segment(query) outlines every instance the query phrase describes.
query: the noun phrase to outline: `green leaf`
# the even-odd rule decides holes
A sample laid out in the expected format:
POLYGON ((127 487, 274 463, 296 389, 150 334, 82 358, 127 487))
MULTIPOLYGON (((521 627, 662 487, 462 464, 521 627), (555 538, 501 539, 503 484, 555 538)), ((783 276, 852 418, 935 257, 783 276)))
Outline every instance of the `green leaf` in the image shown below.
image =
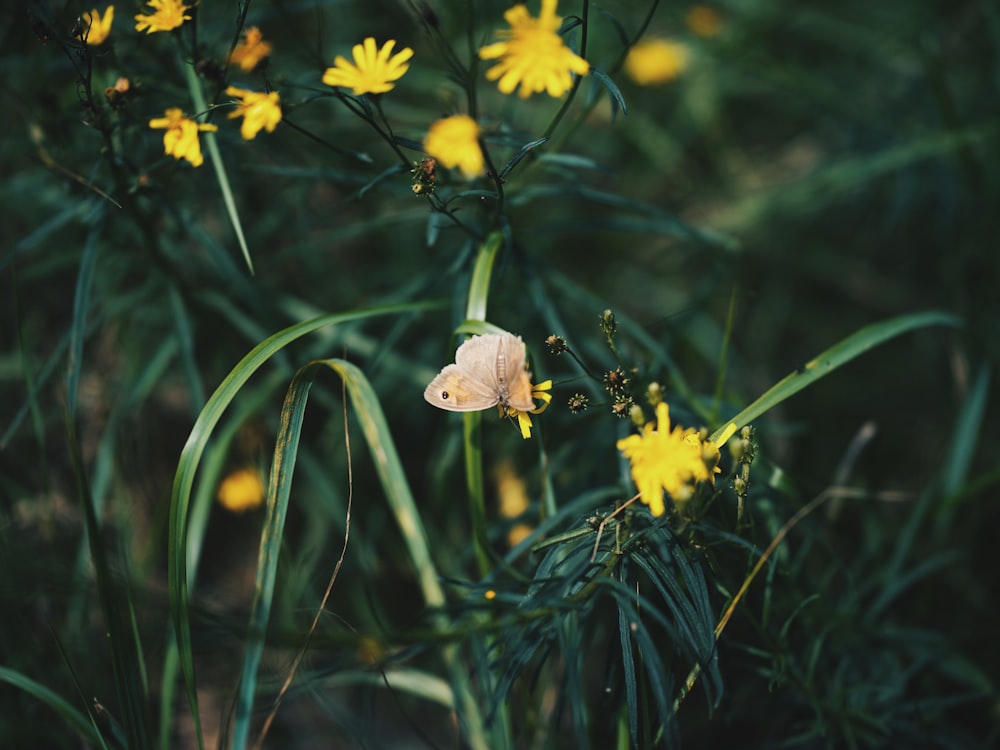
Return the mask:
POLYGON ((534 149, 540 146, 550 139, 547 137, 543 137, 523 145, 519 150, 507 163, 501 170, 499 176, 500 181, 504 181, 517 164, 534 149))
MULTIPOLYGON (((203 133, 207 151, 221 192, 225 207, 248 269, 252 275, 254 271, 253 265, 233 193, 218 146, 216 133, 209 131, 203 133)), ((188 86, 196 112, 206 112, 208 109, 194 65, 183 65, 188 86)))
POLYGON ((0 666, 0 681, 5 682, 33 696, 53 710, 79 733, 86 744, 101 747, 107 749, 107 745, 95 724, 83 713, 79 711, 59 695, 47 687, 15 670, 0 666))
POLYGON ((267 338, 248 353, 233 369, 208 400, 199 415, 180 456, 172 487, 169 522, 168 559, 168 584, 172 617, 179 653, 179 663, 184 676, 188 699, 196 726, 200 726, 196 697, 196 685, 191 641, 187 566, 188 554, 188 522, 194 479, 203 454, 215 428, 228 406, 255 372, 292 342, 310 333, 331 325, 388 315, 396 315, 442 307, 439 302, 397 304, 323 316, 296 324, 267 338))
POLYGON ((961 323, 958 317, 947 313, 932 311, 901 316, 865 327, 819 355, 788 375, 712 434, 710 440, 717 441, 730 424, 738 429, 748 424, 772 408, 831 372, 873 348, 897 336, 915 329, 935 325, 957 326, 961 323))
POLYGON ((592 67, 590 73, 591 76, 607 90, 611 98, 612 104, 612 119, 613 121, 617 113, 617 109, 621 110, 622 114, 627 115, 628 109, 623 95, 618 87, 612 79, 604 72, 596 68, 592 67))

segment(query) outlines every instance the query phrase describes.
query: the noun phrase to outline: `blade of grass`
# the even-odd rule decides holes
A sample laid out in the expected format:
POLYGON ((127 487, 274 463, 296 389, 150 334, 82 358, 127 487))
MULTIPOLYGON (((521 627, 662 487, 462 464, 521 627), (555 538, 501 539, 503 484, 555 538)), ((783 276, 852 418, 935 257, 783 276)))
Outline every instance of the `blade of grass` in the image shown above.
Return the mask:
MULTIPOLYGON (((466 484, 477 564, 481 576, 486 576, 492 567, 486 518, 484 482, 482 468, 481 428, 482 418, 481 412, 468 412, 463 415, 463 433, 465 453, 466 484)), ((467 321, 485 322, 492 271, 497 256, 502 244, 502 234, 494 231, 487 238, 480 248, 475 261, 469 287, 466 314, 467 321)))
POLYGON ((915 329, 935 325, 957 326, 961 323, 959 317, 943 312, 931 311, 904 315, 864 327, 814 358, 784 378, 712 434, 710 440, 717 442, 723 434, 734 426, 738 429, 748 424, 775 406, 836 369, 875 347, 895 337, 915 329))
POLYGON ((30 678, 15 670, 0 666, 0 681, 5 682, 21 690, 42 702, 53 710, 76 730, 87 745, 98 747, 107 748, 104 739, 91 719, 78 710, 59 695, 44 685, 30 678))
POLYGON ((194 424, 178 460, 170 500, 169 538, 167 548, 167 580, 170 596, 170 609, 178 651, 178 657, 194 722, 198 745, 202 747, 201 722, 199 717, 191 639, 187 562, 188 530, 188 517, 195 474, 214 430, 226 409, 254 373, 274 356, 294 341, 321 328, 351 321, 434 309, 443 306, 437 302, 388 305, 323 316, 291 326, 267 338, 251 350, 232 370, 209 398, 194 424))
POLYGON ((256 346, 238 363, 210 397, 199 415, 181 452, 171 492, 168 550, 168 585, 172 622, 179 652, 178 661, 184 677, 186 691, 194 722, 198 746, 202 746, 200 719, 198 712, 190 628, 189 593, 187 566, 188 554, 188 520, 194 479, 203 454, 216 426, 225 410, 253 374, 274 356, 295 340, 321 328, 349 321, 441 308, 442 304, 438 302, 396 304, 328 315, 299 323, 276 333, 256 346))
MULTIPOLYGON (((209 131, 202 133, 230 221, 235 233, 249 271, 253 275, 254 269, 233 194, 217 142, 216 133, 209 131)), ((185 72, 186 79, 196 112, 205 112, 209 109, 205 100, 198 77, 193 65, 186 64, 182 66, 185 72)))
MULTIPOLYGON (((285 522, 304 415, 309 393, 317 374, 325 367, 335 371, 344 381, 373 458, 376 470, 416 571, 425 602, 431 610, 438 610, 437 622, 441 627, 447 624, 441 612, 445 604, 445 596, 431 555, 429 542, 378 399, 361 370, 346 361, 334 359, 312 362, 301 368, 290 383, 282 411, 268 491, 267 514, 262 532, 254 599, 234 724, 232 748, 244 748, 248 740, 258 673, 266 641, 285 522)), ((455 707, 466 724, 467 739, 475 746, 487 747, 465 672, 457 658, 457 648, 445 647, 443 654, 455 688, 454 695, 464 703, 455 707)))
POLYGON ((76 430, 77 399, 93 282, 96 267, 98 246, 103 224, 101 212, 88 235, 75 288, 67 371, 67 392, 65 410, 65 429, 77 495, 81 504, 97 589, 106 628, 119 710, 122 714, 129 747, 140 749, 149 746, 142 704, 144 694, 137 680, 138 655, 130 647, 133 643, 124 624, 124 616, 118 604, 97 511, 86 473, 81 445, 76 430))

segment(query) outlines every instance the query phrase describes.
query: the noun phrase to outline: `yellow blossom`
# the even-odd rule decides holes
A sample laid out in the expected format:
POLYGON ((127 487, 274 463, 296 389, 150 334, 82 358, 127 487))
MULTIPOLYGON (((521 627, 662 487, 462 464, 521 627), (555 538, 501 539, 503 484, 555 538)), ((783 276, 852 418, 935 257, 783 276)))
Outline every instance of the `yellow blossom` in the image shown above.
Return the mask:
POLYGON ((512 462, 506 461, 498 466, 496 473, 496 490, 499 506, 499 513, 503 518, 512 519, 517 518, 527 511, 529 504, 527 488, 524 480, 516 471, 512 462))
POLYGON ((147 0, 147 4, 155 11, 150 15, 139 14, 134 17, 137 22, 136 31, 144 31, 148 34, 156 32, 169 31, 179 27, 187 20, 191 19, 191 15, 186 15, 185 11, 190 10, 192 6, 186 6, 183 0, 147 0))
POLYGON ((270 43, 263 41, 262 34, 258 27, 249 27, 245 29, 243 40, 234 48, 229 58, 230 63, 238 65, 245 72, 250 72, 258 65, 260 61, 271 54, 272 48, 270 43))
POLYGON ((532 422, 529 414, 539 414, 545 411, 552 399, 551 389, 554 382, 550 379, 533 386, 532 391, 532 398, 543 402, 542 406, 533 409, 529 412, 521 411, 509 406, 505 409, 501 403, 499 407, 501 417, 505 416, 517 419, 519 429, 523 439, 529 439, 531 435, 532 422))
POLYGON ((282 118, 279 93, 275 92, 259 93, 231 86, 226 89, 226 94, 239 100, 236 109, 228 114, 228 118, 245 117, 241 129, 241 136, 246 140, 252 140, 262 128, 272 133, 282 118))
POLYGON ((516 523, 507 531, 507 542, 509 547, 515 547, 532 533, 534 529, 530 524, 524 523, 516 523))
POLYGON ((228 510, 238 513, 257 507, 262 504, 265 496, 265 488, 260 472, 254 468, 243 468, 230 473, 221 483, 217 492, 217 498, 220 504, 228 510))
POLYGON ((524 99, 535 93, 544 91, 553 97, 560 97, 572 87, 573 81, 571 74, 588 75, 590 68, 589 63, 571 51, 558 33, 562 19, 556 15, 557 0, 542 0, 539 18, 532 17, 523 3, 513 6, 503 14, 510 28, 497 33, 502 40, 479 49, 479 57, 484 60, 499 60, 486 73, 487 80, 498 81, 498 88, 504 94, 511 94, 520 85, 519 96, 524 99))
POLYGON ((697 430, 676 426, 671 431, 668 406, 664 401, 656 405, 656 424, 648 423, 643 426, 640 434, 631 435, 617 442, 618 449, 630 460, 632 477, 643 503, 647 504, 655 517, 666 511, 662 492, 667 491, 676 505, 682 505, 691 497, 696 482, 714 479, 719 458, 718 446, 710 441, 703 441, 697 430))
POLYGON ((723 22, 722 15, 716 10, 705 5, 698 4, 691 7, 685 15, 685 23, 693 33, 703 38, 711 38, 719 35, 723 22))
POLYGON ((352 51, 354 60, 354 64, 339 55, 335 58, 334 66, 325 70, 322 80, 324 84, 337 87, 351 88, 354 95, 386 93, 395 87, 393 82, 404 76, 409 67, 407 62, 413 55, 412 49, 404 48, 393 56, 392 51, 397 41, 390 39, 378 50, 374 37, 367 37, 362 44, 354 45, 352 51))
POLYGON ((458 167, 467 180, 482 174, 484 168, 484 158, 479 142, 479 127, 475 120, 466 115, 456 115, 439 120, 431 125, 423 142, 424 151, 441 165, 447 168, 458 167))
POLYGON ((84 25, 82 31, 76 36, 92 47, 102 44, 109 36, 114 15, 114 5, 109 5, 106 9, 103 17, 96 8, 91 11, 83 13, 81 17, 84 25))
POLYGON ((164 136, 164 147, 166 155, 171 155, 178 159, 186 159, 195 167, 200 166, 203 162, 198 135, 199 131, 217 131, 217 126, 213 124, 200 124, 184 116, 181 108, 170 108, 165 111, 165 117, 150 120, 149 127, 155 129, 166 129, 164 136))
POLYGON ((685 44, 663 39, 651 39, 637 43, 628 53, 624 67, 626 74, 636 83, 643 86, 659 85, 674 80, 687 68, 690 56, 689 48, 685 44))

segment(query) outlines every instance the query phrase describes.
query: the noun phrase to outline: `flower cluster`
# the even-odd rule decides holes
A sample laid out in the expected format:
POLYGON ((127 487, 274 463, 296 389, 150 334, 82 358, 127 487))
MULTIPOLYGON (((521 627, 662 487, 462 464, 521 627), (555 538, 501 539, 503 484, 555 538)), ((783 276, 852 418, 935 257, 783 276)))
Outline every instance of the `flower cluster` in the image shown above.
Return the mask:
MULTIPOLYGON (((150 128, 165 130, 163 140, 165 153, 177 159, 184 159, 196 168, 204 162, 198 134, 202 132, 215 132, 219 127, 209 123, 200 123, 186 116, 180 107, 171 107, 166 109, 163 117, 153 118, 148 123, 150 128)), ((273 133, 282 116, 278 92, 258 93, 231 86, 225 92, 236 99, 236 109, 229 114, 229 118, 244 117, 240 135, 250 141, 263 129, 273 133)), ((137 31, 149 34, 174 30, 193 17, 188 13, 194 6, 185 4, 185 0, 148 0, 147 4, 151 12, 135 16, 137 31)), ((81 15, 80 24, 75 36, 91 47, 101 45, 109 38, 114 18, 115 5, 108 5, 103 14, 96 8, 81 15)), ((271 54, 271 45, 264 40, 258 27, 248 27, 242 41, 233 51, 229 59, 245 71, 252 71, 263 58, 271 54)), ((130 89, 128 78, 120 78, 115 86, 106 88, 105 94, 113 106, 120 106, 122 98, 130 89)))
MULTIPOLYGON (((486 79, 498 82, 498 89, 506 95, 518 91, 521 99, 542 91, 558 99, 573 87, 573 74, 581 76, 589 74, 589 63, 569 49, 558 32, 563 20, 556 13, 557 0, 543 0, 538 18, 530 15, 525 5, 515 5, 503 15, 510 28, 498 32, 499 41, 482 47, 478 54, 481 59, 497 61, 486 72, 486 79)), ((369 37, 352 49, 353 62, 338 54, 333 65, 324 72, 322 80, 326 85, 350 90, 353 96, 384 94, 393 89, 398 81, 408 70, 413 51, 408 47, 394 53, 396 41, 391 39, 379 48, 374 38, 369 37)), ((459 114, 438 120, 429 128, 423 143, 425 153, 445 168, 457 168, 465 179, 473 179, 484 174, 485 164, 479 125, 472 117, 459 114)), ((432 193, 430 182, 417 180, 414 192, 421 195, 432 193)))

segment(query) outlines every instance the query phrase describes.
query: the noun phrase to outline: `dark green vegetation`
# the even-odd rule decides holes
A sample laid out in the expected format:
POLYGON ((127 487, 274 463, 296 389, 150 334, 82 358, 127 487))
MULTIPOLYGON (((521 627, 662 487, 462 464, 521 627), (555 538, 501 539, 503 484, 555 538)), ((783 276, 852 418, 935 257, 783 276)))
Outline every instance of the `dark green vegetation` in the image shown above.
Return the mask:
POLYGON ((0 745, 12 747, 158 747, 253 746, 295 666, 268 732, 265 747, 485 747, 980 748, 997 742, 998 440, 994 386, 1000 318, 996 208, 1000 203, 1000 14, 992 2, 720 2, 721 33, 700 39, 684 26, 686 5, 657 6, 648 30, 691 45, 690 66, 676 81, 654 89, 632 85, 617 66, 652 8, 631 2, 560 2, 567 40, 597 71, 564 99, 503 97, 469 61, 503 24, 503 2, 258 4, 239 7, 275 46, 266 68, 220 71, 239 27, 234 6, 205 1, 180 31, 144 36, 133 31, 135 7, 119 6, 110 43, 88 52, 68 34, 84 7, 30 1, 9 16, 0 58, 5 104, 0 151, 4 215, 0 282, 0 745), (742 516, 732 479, 741 470, 726 450, 716 487, 701 487, 687 516, 653 518, 638 504, 609 517, 634 491, 614 443, 632 428, 614 415, 599 375, 622 365, 648 420, 647 385, 659 381, 676 423, 716 430, 792 371, 809 378, 811 358, 864 330, 829 374, 754 418, 756 450, 742 516), (462 419, 431 408, 420 395, 465 332, 483 330, 483 320, 523 336, 538 380, 555 379, 554 398, 528 440, 490 411, 462 419), (280 91, 285 117, 275 132, 244 142, 224 109, 214 113, 219 156, 196 168, 163 155, 162 133, 146 126, 172 105, 200 115, 191 91, 222 105, 228 85, 280 91), (409 169, 429 124, 455 112, 475 114, 501 181, 442 173, 433 197, 413 195, 409 169), (339 95, 319 82, 324 68, 368 34, 415 49, 409 73, 377 100, 339 95), (276 465, 267 506, 236 516, 213 502, 220 480, 235 469, 276 465), (523 481, 531 536, 512 549, 499 476, 523 481), (805 508, 738 601, 718 641, 712 633, 775 535, 805 508), (543 342, 561 334, 595 379, 543 342), (599 325, 603 309, 616 312, 615 355, 599 325), (131 91, 113 107, 104 91, 124 75, 131 91), (233 223, 244 233, 255 273, 245 265, 233 223), (576 415, 565 404, 578 392, 591 406, 576 415))

